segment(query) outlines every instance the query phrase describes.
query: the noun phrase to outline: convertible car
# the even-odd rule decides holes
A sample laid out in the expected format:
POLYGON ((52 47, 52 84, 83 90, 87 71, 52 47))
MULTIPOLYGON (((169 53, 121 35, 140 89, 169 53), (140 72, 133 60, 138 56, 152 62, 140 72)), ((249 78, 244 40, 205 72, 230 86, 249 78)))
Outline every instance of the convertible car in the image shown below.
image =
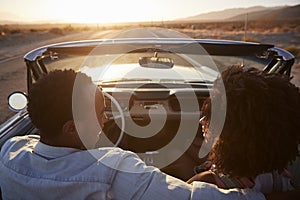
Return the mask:
MULTIPOLYGON (((105 126, 103 132, 108 141, 103 145, 100 141, 98 146, 105 145, 117 146, 135 152, 147 163, 158 167, 163 171, 179 178, 186 180, 194 174, 194 166, 198 166, 205 162, 205 155, 210 151, 201 148, 203 141, 201 129, 198 122, 200 117, 200 109, 203 102, 209 95, 214 81, 225 68, 232 65, 242 65, 246 67, 255 67, 270 73, 279 73, 290 76, 292 66, 294 62, 294 56, 290 53, 271 44, 254 43, 239 41, 193 39, 186 37, 165 37, 157 34, 151 37, 120 37, 109 39, 78 41, 48 45, 31 51, 24 56, 27 70, 27 85, 28 91, 32 86, 32 84, 44 75, 55 69, 73 69, 87 74, 104 91, 106 102, 106 113, 109 119, 105 126)), ((18 135, 40 134, 31 122, 26 109, 27 100, 25 92, 15 92, 8 97, 9 107, 18 113, 0 126, 0 146, 11 137, 18 135)))

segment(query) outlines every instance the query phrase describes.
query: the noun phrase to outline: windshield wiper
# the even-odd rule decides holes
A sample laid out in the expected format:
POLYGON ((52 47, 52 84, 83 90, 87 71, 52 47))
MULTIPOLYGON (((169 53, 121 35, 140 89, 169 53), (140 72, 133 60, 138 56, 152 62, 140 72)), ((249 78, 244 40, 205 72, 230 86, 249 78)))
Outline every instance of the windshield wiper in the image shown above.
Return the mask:
POLYGON ((211 81, 185 81, 185 84, 189 84, 193 87, 198 88, 212 88, 213 84, 213 82, 211 81))
POLYGON ((147 82, 145 81, 150 82, 148 81, 152 82, 152 79, 140 78, 122 78, 120 79, 114 79, 99 81, 98 82, 102 84, 110 84, 117 83, 132 82, 147 82))
POLYGON ((211 87, 213 84, 213 82, 211 81, 205 80, 207 81, 202 80, 200 81, 194 80, 190 80, 186 81, 177 79, 165 79, 155 80, 144 78, 123 78, 119 79, 114 79, 99 81, 97 81, 98 84, 102 84, 107 85, 112 84, 123 83, 140 83, 138 82, 145 83, 157 83, 157 84, 161 83, 180 84, 190 84, 196 86, 203 86, 207 87, 207 86, 211 87))
POLYGON ((186 81, 183 83, 197 84, 209 84, 207 85, 213 84, 213 81, 206 80, 200 81, 192 80, 194 81, 186 81))

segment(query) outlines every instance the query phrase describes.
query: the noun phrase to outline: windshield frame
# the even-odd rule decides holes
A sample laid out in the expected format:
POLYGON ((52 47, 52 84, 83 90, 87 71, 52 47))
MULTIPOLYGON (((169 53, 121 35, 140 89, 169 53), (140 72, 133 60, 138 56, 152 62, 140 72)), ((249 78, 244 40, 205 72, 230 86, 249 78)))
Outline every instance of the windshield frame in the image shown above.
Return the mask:
POLYGON ((28 71, 28 85, 28 90, 31 86, 32 82, 40 78, 44 73, 48 73, 48 69, 44 62, 45 58, 49 58, 53 60, 57 59, 58 55, 71 55, 75 56, 84 55, 99 55, 124 53, 124 48, 130 47, 135 48, 135 50, 127 53, 164 52, 168 51, 180 54, 197 54, 201 55, 205 52, 212 56, 252 56, 264 60, 268 60, 268 62, 262 69, 271 73, 278 72, 290 76, 291 68, 294 62, 294 56, 290 53, 273 45, 238 41, 214 40, 187 39, 169 38, 131 38, 129 39, 118 39, 83 41, 71 42, 55 44, 50 45, 33 50, 24 56, 28 71), (204 48, 205 51, 201 52, 196 52, 191 47, 196 44, 204 48), (98 48, 95 52, 95 47, 99 46, 100 44, 102 48, 98 48))

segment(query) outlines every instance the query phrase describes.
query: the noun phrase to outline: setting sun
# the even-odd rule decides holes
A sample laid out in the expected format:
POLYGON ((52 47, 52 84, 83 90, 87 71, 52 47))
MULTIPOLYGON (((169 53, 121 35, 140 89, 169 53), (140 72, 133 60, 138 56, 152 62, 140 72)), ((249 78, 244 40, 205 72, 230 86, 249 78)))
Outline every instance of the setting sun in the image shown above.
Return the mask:
POLYGON ((125 18, 127 22, 140 21, 163 20, 161 16, 161 10, 154 1, 144 1, 142 2, 138 0, 120 1, 114 1, 116 0, 109 1, 85 0, 85 4, 79 3, 73 0, 59 1, 55 0, 47 3, 48 10, 51 11, 55 10, 55 14, 52 12, 48 12, 44 13, 45 17, 53 18, 54 15, 56 19, 61 19, 68 22, 89 23, 110 23, 124 21, 125 18))

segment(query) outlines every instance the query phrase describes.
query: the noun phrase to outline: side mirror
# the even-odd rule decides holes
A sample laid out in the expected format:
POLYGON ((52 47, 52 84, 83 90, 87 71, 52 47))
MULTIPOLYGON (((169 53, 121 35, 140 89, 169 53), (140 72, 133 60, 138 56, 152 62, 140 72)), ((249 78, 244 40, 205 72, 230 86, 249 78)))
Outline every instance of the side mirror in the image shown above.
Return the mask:
POLYGON ((8 105, 10 109, 17 112, 22 110, 26 108, 27 106, 28 99, 27 98, 26 94, 22 92, 14 92, 8 96, 8 105))

